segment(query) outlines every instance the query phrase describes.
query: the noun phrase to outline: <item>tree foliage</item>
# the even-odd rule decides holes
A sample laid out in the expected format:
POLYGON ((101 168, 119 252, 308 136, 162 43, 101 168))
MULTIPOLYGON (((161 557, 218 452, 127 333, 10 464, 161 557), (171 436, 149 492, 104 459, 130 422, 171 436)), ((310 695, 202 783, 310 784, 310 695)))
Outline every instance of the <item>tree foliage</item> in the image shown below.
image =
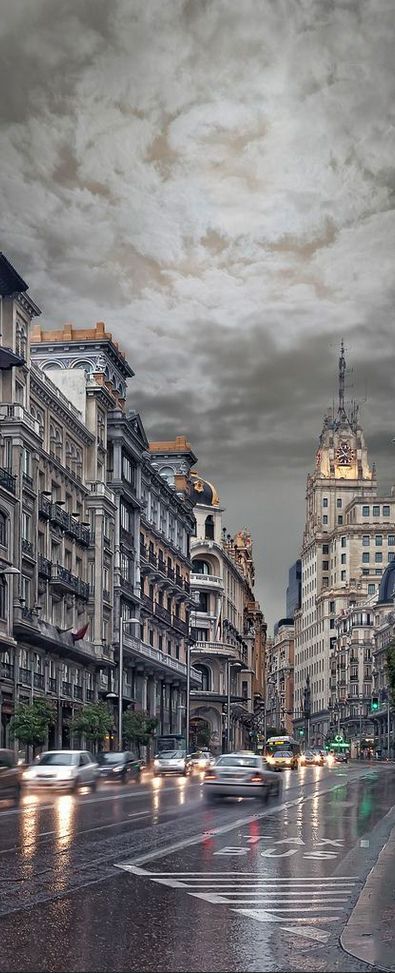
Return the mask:
POLYGON ((84 735, 89 740, 96 743, 101 743, 110 732, 113 724, 113 718, 106 704, 101 702, 86 704, 75 716, 71 724, 72 731, 80 735, 84 735))
POLYGON ((129 744, 138 748, 141 746, 147 746, 158 724, 158 720, 149 716, 146 712, 140 711, 134 711, 128 710, 123 717, 123 738, 129 744))
POLYGON ((386 656, 388 679, 389 688, 392 705, 395 705, 395 642, 391 642, 388 647, 386 656))
POLYGON ((22 703, 17 706, 15 713, 11 719, 10 724, 11 731, 14 737, 18 739, 21 744, 35 747, 44 743, 47 736, 49 727, 54 725, 55 721, 55 713, 53 705, 45 699, 38 698, 29 703, 22 703))

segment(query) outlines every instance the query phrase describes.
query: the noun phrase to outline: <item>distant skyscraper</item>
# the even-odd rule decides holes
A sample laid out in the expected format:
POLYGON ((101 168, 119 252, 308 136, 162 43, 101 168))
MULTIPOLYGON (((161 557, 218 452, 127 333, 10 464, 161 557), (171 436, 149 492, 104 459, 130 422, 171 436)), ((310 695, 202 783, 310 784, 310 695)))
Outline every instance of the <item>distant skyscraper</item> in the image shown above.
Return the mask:
POLYGON ((295 563, 289 568, 288 585, 286 595, 286 616, 290 619, 294 618, 295 612, 301 608, 301 574, 302 570, 301 563, 301 559, 297 559, 295 563))

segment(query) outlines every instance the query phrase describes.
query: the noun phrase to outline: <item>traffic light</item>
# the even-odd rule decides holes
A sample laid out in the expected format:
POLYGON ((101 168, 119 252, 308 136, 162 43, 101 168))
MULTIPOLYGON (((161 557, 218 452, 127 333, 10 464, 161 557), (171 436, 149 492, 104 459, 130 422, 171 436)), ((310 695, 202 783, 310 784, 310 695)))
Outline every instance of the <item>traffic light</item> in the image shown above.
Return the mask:
POLYGON ((299 728, 299 736, 304 736, 304 730, 303 728, 299 728))
POLYGON ((371 711, 375 712, 376 711, 379 709, 379 701, 377 696, 372 696, 371 701, 371 711))

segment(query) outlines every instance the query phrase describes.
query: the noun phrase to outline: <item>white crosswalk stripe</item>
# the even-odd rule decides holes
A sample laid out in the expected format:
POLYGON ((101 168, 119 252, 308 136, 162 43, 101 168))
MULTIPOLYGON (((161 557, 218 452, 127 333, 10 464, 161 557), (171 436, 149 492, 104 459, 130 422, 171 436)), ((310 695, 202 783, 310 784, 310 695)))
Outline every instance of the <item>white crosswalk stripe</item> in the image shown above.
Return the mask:
POLYGON ((347 906, 352 891, 358 878, 354 876, 284 877, 267 876, 254 872, 151 872, 137 866, 125 865, 125 869, 148 879, 155 884, 175 889, 184 889, 188 895, 213 905, 226 905, 236 912, 261 922, 285 922, 300 923, 331 922, 342 918, 347 906))

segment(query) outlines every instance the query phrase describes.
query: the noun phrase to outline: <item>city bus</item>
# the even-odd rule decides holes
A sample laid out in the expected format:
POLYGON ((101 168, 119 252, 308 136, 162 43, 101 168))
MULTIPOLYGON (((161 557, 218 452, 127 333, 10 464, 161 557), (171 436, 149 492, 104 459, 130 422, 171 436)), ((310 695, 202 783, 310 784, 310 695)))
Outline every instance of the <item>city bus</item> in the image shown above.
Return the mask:
POLYGON ((272 756, 279 750, 288 752, 295 756, 299 757, 300 753, 300 744, 292 737, 285 735, 270 737, 266 742, 266 746, 264 746, 264 756, 272 756))

